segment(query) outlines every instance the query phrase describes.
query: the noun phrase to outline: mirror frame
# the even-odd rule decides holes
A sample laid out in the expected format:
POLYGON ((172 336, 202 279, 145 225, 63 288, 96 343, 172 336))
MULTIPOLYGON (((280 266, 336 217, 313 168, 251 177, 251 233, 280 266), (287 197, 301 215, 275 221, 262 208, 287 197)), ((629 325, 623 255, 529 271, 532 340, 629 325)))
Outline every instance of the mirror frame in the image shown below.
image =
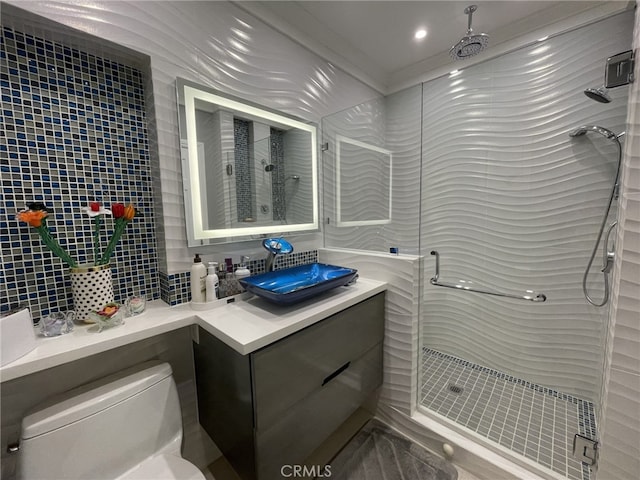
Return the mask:
MULTIPOLYGON (((210 240, 268 234, 298 232, 307 232, 319 230, 318 142, 317 125, 258 106, 184 79, 177 78, 176 83, 178 114, 181 104, 181 100, 184 99, 186 131, 188 150, 187 166, 183 164, 183 186, 187 236, 189 246, 194 246, 207 244, 206 240, 210 240), (200 191, 200 173, 198 157, 195 106, 196 100, 212 103, 224 108, 265 120, 309 132, 311 137, 312 201, 313 217, 311 223, 271 225, 239 228, 205 229, 203 224, 200 191), (187 167, 188 175, 184 174, 187 167)), ((182 143, 182 136, 179 132, 180 143, 182 143)))

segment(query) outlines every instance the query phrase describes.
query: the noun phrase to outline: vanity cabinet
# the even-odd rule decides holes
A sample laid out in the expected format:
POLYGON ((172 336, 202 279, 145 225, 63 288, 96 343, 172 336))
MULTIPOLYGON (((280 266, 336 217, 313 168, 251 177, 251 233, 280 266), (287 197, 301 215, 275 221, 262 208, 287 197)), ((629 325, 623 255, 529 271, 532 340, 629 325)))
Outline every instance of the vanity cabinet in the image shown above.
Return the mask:
POLYGON ((243 480, 268 480, 281 478, 281 466, 301 464, 344 420, 349 417, 382 382, 382 344, 384 333, 384 293, 381 293, 250 354, 242 355, 200 328, 199 338, 194 347, 199 416, 201 424, 243 480))

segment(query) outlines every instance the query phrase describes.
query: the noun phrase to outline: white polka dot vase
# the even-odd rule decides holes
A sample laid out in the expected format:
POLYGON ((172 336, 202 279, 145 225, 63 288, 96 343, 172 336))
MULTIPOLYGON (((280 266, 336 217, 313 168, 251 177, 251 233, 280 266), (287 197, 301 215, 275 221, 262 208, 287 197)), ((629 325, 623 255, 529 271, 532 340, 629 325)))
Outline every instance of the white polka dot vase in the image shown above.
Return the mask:
POLYGON ((89 265, 80 265, 70 269, 73 301, 74 308, 77 320, 87 323, 96 323, 89 317, 89 313, 99 311, 105 304, 114 302, 114 296, 111 270, 109 265, 101 265, 97 266, 89 265))

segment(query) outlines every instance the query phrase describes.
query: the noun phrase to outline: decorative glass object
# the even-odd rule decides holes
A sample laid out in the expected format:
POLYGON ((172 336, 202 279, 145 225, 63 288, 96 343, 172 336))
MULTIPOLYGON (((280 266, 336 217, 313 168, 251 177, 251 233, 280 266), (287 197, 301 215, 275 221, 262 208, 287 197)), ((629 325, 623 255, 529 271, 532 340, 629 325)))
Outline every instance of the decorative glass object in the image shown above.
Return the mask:
MULTIPOLYGON (((93 234, 94 243, 93 247, 94 266, 107 265, 113 253, 115 248, 127 225, 136 215, 136 211, 133 205, 124 206, 124 204, 116 203, 112 204, 111 210, 105 208, 97 202, 90 202, 89 206, 82 209, 94 222, 93 234), (100 247, 100 234, 104 216, 112 216, 114 220, 114 230, 106 248, 102 253, 100 247)), ((64 261, 71 269, 79 267, 75 260, 67 253, 53 236, 46 222, 52 209, 41 203, 35 202, 29 204, 26 209, 17 213, 15 218, 35 228, 44 243, 53 253, 64 261)))
POLYGON ((111 302, 98 311, 93 311, 89 313, 90 323, 95 323, 98 327, 98 332, 100 332, 104 329, 110 328, 124 324, 126 308, 116 303, 111 302))
POLYGON ((76 313, 71 310, 66 312, 55 312, 41 318, 38 325, 42 336, 49 337, 59 336, 73 331, 76 313))
POLYGON ((128 297, 125 303, 126 308, 128 316, 133 316, 138 315, 144 312, 146 307, 146 301, 145 297, 137 295, 133 295, 128 297))
POLYGON ((77 321, 81 321, 87 323, 96 323, 90 313, 98 311, 105 305, 114 302, 114 294, 113 290, 111 270, 109 265, 81 265, 70 269, 71 275, 73 302, 77 321))

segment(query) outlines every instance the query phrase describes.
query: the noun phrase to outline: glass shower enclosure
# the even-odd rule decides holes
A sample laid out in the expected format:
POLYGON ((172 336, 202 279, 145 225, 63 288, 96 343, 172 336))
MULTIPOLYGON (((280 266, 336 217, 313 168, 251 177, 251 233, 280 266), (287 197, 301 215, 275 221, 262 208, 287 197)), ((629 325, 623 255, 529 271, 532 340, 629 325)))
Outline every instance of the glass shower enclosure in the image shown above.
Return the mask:
MULTIPOLYGON (((568 136, 580 125, 601 125, 616 133, 624 132, 627 100, 625 87, 612 91, 612 103, 595 103, 582 94, 585 89, 602 84, 605 58, 630 48, 634 12, 628 12, 552 37, 413 87, 323 118, 321 135, 328 148, 323 158, 325 246, 386 252, 392 247, 425 258, 419 328, 419 372, 417 402, 421 410, 488 447, 509 452, 573 480, 594 479, 588 458, 573 454, 574 436, 596 439, 609 306, 597 307, 586 302, 581 284, 616 175, 617 145, 603 135, 568 136), (436 275, 436 256, 439 260, 439 282, 455 288, 444 288, 429 281, 436 275), (469 290, 506 294, 499 296, 469 290)), ((604 287, 598 256, 586 282, 592 296, 603 299, 604 287)), ((614 201, 607 223, 615 221, 617 210, 614 201)))

